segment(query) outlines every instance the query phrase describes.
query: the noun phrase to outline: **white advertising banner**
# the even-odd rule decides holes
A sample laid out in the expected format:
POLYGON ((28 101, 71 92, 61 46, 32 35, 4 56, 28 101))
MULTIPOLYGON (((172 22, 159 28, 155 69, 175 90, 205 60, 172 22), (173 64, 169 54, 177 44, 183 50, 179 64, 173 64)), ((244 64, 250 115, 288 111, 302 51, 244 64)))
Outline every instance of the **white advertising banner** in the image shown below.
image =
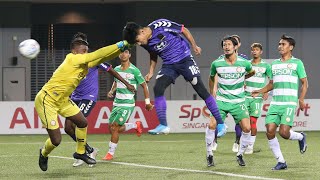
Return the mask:
MULTIPOLYGON (((207 117, 209 115, 209 111, 206 107, 204 101, 167 101, 167 113, 168 125, 170 128, 170 132, 174 133, 187 132, 203 132, 208 124, 209 120, 207 117)), ((320 117, 320 99, 309 99, 305 100, 306 106, 304 111, 298 110, 295 112, 296 114, 294 121, 293 129, 299 131, 313 131, 320 130, 320 122, 318 117, 320 117)), ((269 101, 266 101, 262 109, 262 117, 259 118, 257 123, 258 131, 265 131, 265 118, 269 105, 269 101)), ((228 132, 234 132, 234 128, 235 124, 233 119, 229 114, 225 121, 228 127, 228 132)))
MULTIPOLYGON (((34 107, 34 102, 2 102, 0 104, 0 119, 1 123, 0 130, 0 134, 46 134, 46 130, 42 128, 41 122, 34 107)), ((190 132, 203 132, 208 124, 209 121, 207 117, 209 112, 205 105, 204 101, 197 100, 195 101, 167 101, 167 114, 168 124, 171 129, 171 133, 190 132)), ((294 122, 294 130, 303 131, 313 131, 320 130, 320 122, 318 117, 320 117, 320 99, 310 99, 306 100, 306 107, 303 111, 297 110, 294 122)), ((109 113, 112 107, 112 102, 98 102, 96 106, 88 118, 89 126, 88 133, 96 134, 97 133, 106 133, 108 118, 105 108, 109 113), (104 120, 100 121, 102 113, 104 120)), ((144 112, 144 102, 137 103, 137 111, 139 118, 144 120, 144 132, 155 127, 158 122, 155 111, 148 112, 144 112)), ((267 101, 263 106, 262 117, 258 119, 258 131, 265 131, 264 122, 266 113, 270 104, 267 101)), ((228 131, 230 132, 234 131, 234 122, 232 117, 228 116, 226 122, 229 128, 228 131)), ((59 121, 62 133, 64 133, 63 127, 65 119, 59 115, 59 121)))

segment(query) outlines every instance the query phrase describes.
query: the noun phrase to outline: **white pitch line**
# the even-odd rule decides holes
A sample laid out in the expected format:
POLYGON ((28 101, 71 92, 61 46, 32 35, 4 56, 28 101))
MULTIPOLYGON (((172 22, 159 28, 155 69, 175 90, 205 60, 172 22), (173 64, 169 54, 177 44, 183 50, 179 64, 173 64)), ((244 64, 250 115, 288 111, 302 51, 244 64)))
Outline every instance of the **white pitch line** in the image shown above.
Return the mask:
MULTIPOLYGON (((190 172, 198 173, 213 174, 224 176, 237 177, 250 179, 269 180, 283 180, 285 179, 270 178, 266 177, 256 176, 243 175, 239 174, 229 173, 214 171, 197 170, 189 169, 175 168, 167 167, 155 166, 139 164, 122 162, 107 161, 97 160, 97 162, 107 163, 123 165, 130 166, 141 167, 154 169, 169 170, 177 171, 190 172)), ((63 159, 68 159, 73 160, 73 158, 60 156, 49 156, 51 157, 63 159)))
MULTIPOLYGON (((140 142, 147 143, 169 143, 190 142, 195 141, 193 142, 201 141, 203 140, 182 140, 180 141, 122 141, 120 142, 131 143, 129 142, 134 143, 140 142)), ((45 141, 41 142, 34 142, 30 143, 14 142, 8 142, 0 143, 0 145, 27 145, 31 144, 29 145, 40 144, 44 144, 45 141)), ((102 143, 107 144, 110 142, 106 141, 88 141, 88 143, 93 144, 100 144, 102 143)), ((62 144, 68 143, 67 144, 75 143, 74 141, 70 141, 66 142, 62 142, 60 143, 62 144)))

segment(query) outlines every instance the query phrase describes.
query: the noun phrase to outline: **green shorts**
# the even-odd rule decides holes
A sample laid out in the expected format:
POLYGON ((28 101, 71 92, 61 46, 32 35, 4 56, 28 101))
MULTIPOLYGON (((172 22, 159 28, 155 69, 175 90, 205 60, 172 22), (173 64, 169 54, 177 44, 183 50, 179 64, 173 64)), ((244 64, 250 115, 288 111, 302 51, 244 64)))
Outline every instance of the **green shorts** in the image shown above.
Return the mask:
POLYGON ((280 124, 284 124, 292 127, 295 114, 296 106, 292 105, 270 105, 270 106, 267 113, 265 121, 265 124, 275 123, 278 127, 280 124))
POLYGON ((224 102, 217 100, 217 104, 223 121, 225 121, 225 119, 228 113, 230 113, 233 117, 236 124, 238 124, 242 119, 247 118, 249 119, 249 113, 246 107, 244 102, 242 103, 234 103, 224 102))
POLYGON ((261 98, 246 98, 245 103, 248 110, 249 111, 249 115, 255 117, 259 118, 261 115, 262 107, 263 103, 263 99, 261 98))
POLYGON ((109 120, 109 124, 111 124, 115 122, 117 123, 121 126, 128 120, 130 116, 134 109, 134 107, 126 107, 114 106, 111 113, 109 120))

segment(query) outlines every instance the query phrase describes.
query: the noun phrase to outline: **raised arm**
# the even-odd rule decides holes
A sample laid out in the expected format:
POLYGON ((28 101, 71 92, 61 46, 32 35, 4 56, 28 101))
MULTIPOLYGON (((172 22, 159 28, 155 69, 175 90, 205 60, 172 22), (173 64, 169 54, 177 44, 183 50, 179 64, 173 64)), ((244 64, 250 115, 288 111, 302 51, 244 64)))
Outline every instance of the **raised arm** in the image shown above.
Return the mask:
POLYGON ((190 31, 185 27, 184 26, 182 33, 184 35, 191 45, 192 48, 196 55, 200 55, 202 50, 201 49, 199 46, 198 47, 190 31))

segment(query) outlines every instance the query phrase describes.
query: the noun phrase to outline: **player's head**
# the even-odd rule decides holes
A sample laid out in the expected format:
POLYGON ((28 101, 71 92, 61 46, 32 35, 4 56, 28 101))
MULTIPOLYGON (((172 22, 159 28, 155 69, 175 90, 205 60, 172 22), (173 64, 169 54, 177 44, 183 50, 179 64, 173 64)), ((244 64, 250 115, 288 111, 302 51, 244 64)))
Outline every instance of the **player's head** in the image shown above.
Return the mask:
POLYGON ((230 36, 236 39, 238 43, 238 47, 236 51, 238 51, 239 47, 240 49, 241 44, 241 40, 239 35, 233 34, 235 35, 232 35, 230 36))
POLYGON ((280 39, 278 48, 279 52, 281 55, 286 54, 290 52, 291 53, 294 48, 296 43, 294 39, 293 38, 293 37, 285 35, 282 35, 280 39))
POLYGON ((121 62, 125 62, 130 60, 131 54, 132 53, 128 50, 123 51, 122 53, 120 53, 119 57, 121 61, 121 62))
POLYGON ((123 30, 123 39, 128 41, 129 44, 133 44, 144 45, 148 43, 148 39, 149 35, 146 31, 146 28, 144 28, 138 24, 134 22, 127 22, 127 23, 123 30))
POLYGON ((83 54, 88 52, 88 47, 89 43, 87 41, 87 35, 81 32, 79 32, 75 34, 72 39, 70 44, 70 48, 72 52, 72 53, 77 54, 83 54))
POLYGON ((233 55, 231 54, 236 53, 236 49, 238 48, 238 42, 234 37, 230 36, 226 36, 226 38, 225 36, 221 42, 221 46, 223 49, 225 55, 233 55))
POLYGON ((251 46, 251 53, 253 57, 254 58, 258 58, 262 55, 263 51, 262 45, 259 43, 253 43, 251 46))

